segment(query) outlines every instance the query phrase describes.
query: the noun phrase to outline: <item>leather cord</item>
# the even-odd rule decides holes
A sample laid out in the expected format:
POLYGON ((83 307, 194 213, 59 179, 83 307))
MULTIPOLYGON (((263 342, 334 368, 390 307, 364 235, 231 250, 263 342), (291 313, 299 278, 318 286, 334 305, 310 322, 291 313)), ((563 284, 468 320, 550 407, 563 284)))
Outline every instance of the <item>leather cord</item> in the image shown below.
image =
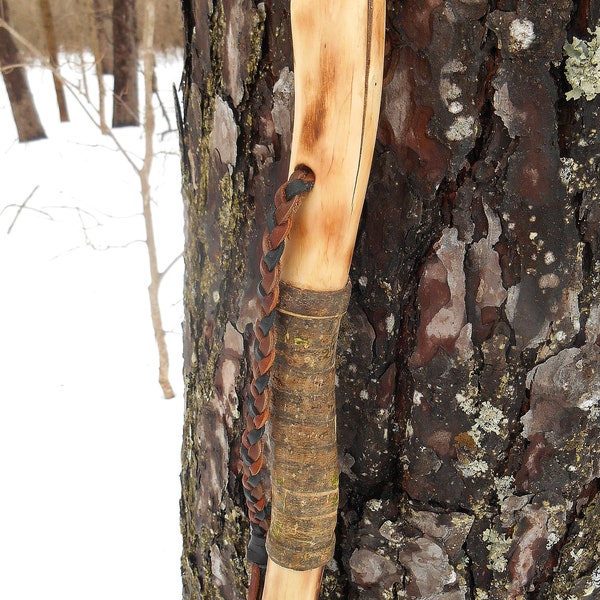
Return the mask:
POLYGON ((267 214, 266 225, 262 241, 262 257, 260 265, 261 279, 257 288, 257 296, 260 313, 254 327, 255 339, 251 359, 253 378, 246 400, 246 427, 242 436, 241 453, 243 464, 243 483, 251 529, 251 534, 246 558, 252 564, 248 596, 248 600, 259 600, 268 557, 265 547, 266 536, 270 523, 271 506, 264 483, 264 443, 263 439, 267 422, 269 418, 272 395, 270 384, 270 371, 275 358, 275 310, 279 301, 279 287, 281 276, 280 262, 292 225, 293 216, 301 204, 304 194, 314 187, 314 173, 303 165, 294 171, 287 182, 276 191, 273 205, 267 214))

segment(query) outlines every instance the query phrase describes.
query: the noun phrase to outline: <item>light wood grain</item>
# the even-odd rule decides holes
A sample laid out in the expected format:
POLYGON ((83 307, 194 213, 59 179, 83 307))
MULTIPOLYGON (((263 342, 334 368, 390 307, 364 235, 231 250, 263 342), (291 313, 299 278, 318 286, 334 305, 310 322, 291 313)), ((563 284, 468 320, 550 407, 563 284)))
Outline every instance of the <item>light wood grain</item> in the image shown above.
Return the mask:
POLYGON ((385 24, 385 0, 291 0, 291 11, 294 46, 295 98, 295 115, 290 170, 301 164, 308 165, 316 175, 315 186, 297 213, 282 262, 282 279, 298 287, 315 290, 335 290, 343 288, 346 283, 370 169, 377 128, 382 85, 385 24))
POLYGON ((308 571, 296 571, 285 568, 270 560, 268 561, 265 583, 262 600, 317 600, 319 596, 322 573, 322 568, 313 569, 308 571))

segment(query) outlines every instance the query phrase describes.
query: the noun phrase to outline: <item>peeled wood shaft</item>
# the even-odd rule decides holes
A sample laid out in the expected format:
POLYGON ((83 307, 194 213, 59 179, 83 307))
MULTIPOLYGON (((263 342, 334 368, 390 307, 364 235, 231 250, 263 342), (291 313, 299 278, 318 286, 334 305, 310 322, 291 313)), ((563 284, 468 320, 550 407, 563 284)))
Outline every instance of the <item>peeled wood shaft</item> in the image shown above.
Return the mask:
POLYGON ((281 284, 280 299, 275 325, 277 338, 276 357, 271 374, 273 395, 271 415, 273 454, 272 481, 272 518, 267 541, 267 549, 271 560, 286 568, 303 571, 322 566, 332 558, 335 544, 334 532, 336 524, 338 500, 338 479, 335 400, 335 351, 340 321, 348 303, 350 286, 335 292, 321 292, 302 290, 281 284))
MULTIPOLYGON (((315 185, 294 217, 294 222, 281 262, 281 280, 304 290, 339 290, 346 284, 371 164, 377 129, 382 86, 385 33, 385 0, 290 0, 294 52, 295 110, 290 165, 290 173, 303 164, 315 174, 315 185)), ((314 570, 305 562, 297 567, 310 570, 298 573, 281 564, 283 551, 278 554, 280 536, 277 532, 268 545, 269 558, 262 600, 312 600, 317 598, 321 572, 332 550, 322 550, 321 561, 314 570)), ((289 527, 284 530, 276 523, 280 509, 275 488, 283 465, 278 464, 277 438, 283 439, 274 426, 275 452, 273 463, 273 511, 274 531, 291 536, 289 527)), ((337 469, 337 451, 330 451, 330 465, 337 469)), ((335 440, 335 424, 328 437, 335 440)), ((335 348, 336 331, 329 347, 335 348)), ((289 469, 298 468, 290 460, 289 469)), ((328 517, 334 526, 334 514, 328 517)))
POLYGON ((282 279, 298 287, 316 290, 340 290, 346 283, 371 165, 377 129, 382 85, 385 27, 385 0, 291 0, 291 12, 294 49, 295 109, 290 171, 301 165, 307 165, 315 174, 315 186, 297 213, 282 261, 282 279))

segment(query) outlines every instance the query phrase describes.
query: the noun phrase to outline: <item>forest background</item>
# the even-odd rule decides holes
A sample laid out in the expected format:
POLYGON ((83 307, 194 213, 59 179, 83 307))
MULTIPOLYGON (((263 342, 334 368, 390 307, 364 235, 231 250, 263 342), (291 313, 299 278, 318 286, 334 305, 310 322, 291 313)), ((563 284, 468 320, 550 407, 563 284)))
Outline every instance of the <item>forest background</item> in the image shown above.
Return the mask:
MULTIPOLYGON (((149 177, 159 265, 163 271, 173 263, 161 285, 160 296, 175 398, 165 402, 157 378, 157 353, 151 323, 147 289, 149 278, 140 179, 131 167, 141 168, 146 150, 143 63, 137 63, 141 127, 121 127, 103 135, 98 126, 98 81, 90 42, 89 13, 93 2, 52 0, 51 5, 59 52, 58 68, 65 82, 69 121, 61 124, 51 71, 40 53, 46 56, 46 42, 38 0, 9 0, 10 24, 28 44, 17 43, 31 93, 47 138, 20 144, 4 84, 0 85, 0 360, 3 385, 0 404, 0 469, 2 480, 0 523, 1 597, 22 600, 44 597, 64 600, 144 597, 153 600, 181 596, 179 511, 182 415, 181 347, 183 215, 179 147, 173 91, 181 79, 181 18, 178 0, 156 3, 155 51, 156 92, 151 98, 155 117, 152 172, 149 177)), ((104 77, 107 122, 111 124, 113 76, 104 77)), ((145 3, 138 2, 138 40, 141 44, 145 3)), ((109 3, 101 2, 104 22, 112 40, 109 3)))

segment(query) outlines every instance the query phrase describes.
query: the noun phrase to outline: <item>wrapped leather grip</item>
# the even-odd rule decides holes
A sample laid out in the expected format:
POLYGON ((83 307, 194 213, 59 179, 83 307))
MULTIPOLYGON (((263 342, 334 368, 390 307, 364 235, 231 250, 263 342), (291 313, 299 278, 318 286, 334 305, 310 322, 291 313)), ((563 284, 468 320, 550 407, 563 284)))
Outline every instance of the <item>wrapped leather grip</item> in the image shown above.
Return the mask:
POLYGON ((275 324, 276 332, 276 356, 271 373, 272 403, 271 414, 273 462, 272 467, 272 518, 267 540, 267 552, 274 562, 289 569, 306 570, 323 566, 333 557, 338 500, 338 470, 336 432, 335 373, 335 354, 340 321, 347 308, 350 292, 350 283, 342 290, 330 292, 304 290, 280 283, 280 297, 275 324))

